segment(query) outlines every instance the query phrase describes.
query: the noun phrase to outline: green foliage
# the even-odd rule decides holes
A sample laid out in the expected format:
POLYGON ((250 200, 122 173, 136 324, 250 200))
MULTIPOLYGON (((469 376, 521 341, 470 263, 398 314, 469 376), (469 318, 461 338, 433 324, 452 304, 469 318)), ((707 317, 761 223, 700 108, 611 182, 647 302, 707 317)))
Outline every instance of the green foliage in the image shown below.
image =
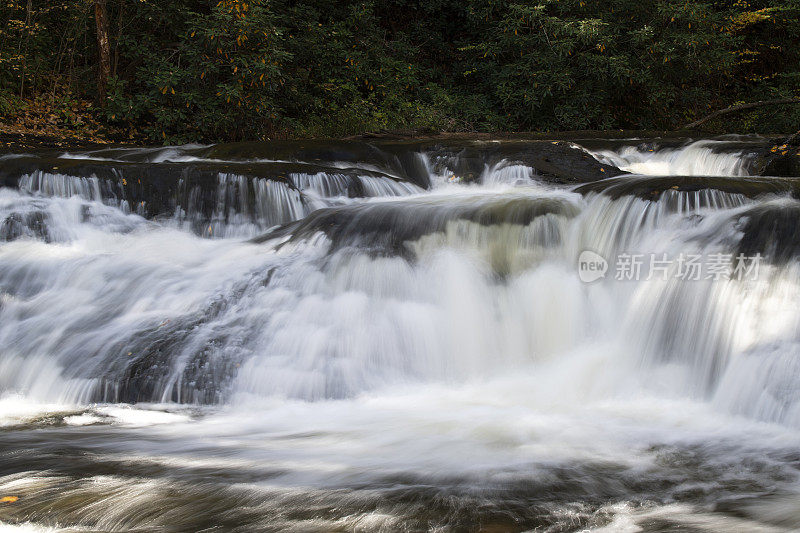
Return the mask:
POLYGON ((78 86, 86 72, 91 70, 90 64, 94 49, 85 45, 87 37, 94 44, 94 35, 91 31, 91 4, 85 1, 73 0, 50 0, 46 2, 30 2, 15 0, 0 1, 0 89, 10 90, 22 97, 32 97, 41 92, 61 89, 65 79, 70 79, 78 86))
POLYGON ((535 5, 511 2, 498 9, 476 8, 472 11, 474 24, 485 37, 483 41, 462 48, 465 55, 465 74, 474 80, 475 91, 492 95, 505 114, 507 126, 542 129, 570 129, 626 127, 667 127, 710 105, 716 89, 725 84, 734 59, 730 49, 736 45, 732 37, 717 30, 726 16, 712 5, 695 2, 660 2, 655 5, 621 0, 602 2, 545 0, 535 5))
MULTIPOLYGON (((148 0, 108 0, 113 65, 106 100, 97 108, 107 124, 136 131, 161 142, 214 141, 288 136, 341 136, 370 130, 420 128, 447 131, 672 128, 738 102, 800 95, 800 0, 642 1, 626 0, 464 0, 148 0)), ((76 98, 95 99, 97 58, 92 5, 84 0, 55 0, 34 3, 7 1, 0 8, 0 113, 17 105, 12 93, 27 98, 44 92, 76 98)), ((765 108, 722 119, 711 126, 726 131, 792 131, 798 129, 800 106, 785 109, 765 108)))
POLYGON ((0 116, 6 116, 11 117, 23 106, 23 102, 16 95, 5 89, 0 89, 0 116))
POLYGON ((139 67, 127 77, 115 77, 110 84, 105 112, 109 120, 144 126, 144 131, 151 137, 177 142, 201 138, 216 140, 266 136, 274 130, 274 123, 281 113, 276 95, 282 92, 284 63, 289 55, 281 47, 281 31, 274 25, 274 16, 265 0, 222 0, 207 12, 196 10, 196 6, 174 2, 168 6, 151 4, 140 9, 141 17, 154 27, 155 31, 146 36, 129 35, 120 39, 120 51, 139 67))

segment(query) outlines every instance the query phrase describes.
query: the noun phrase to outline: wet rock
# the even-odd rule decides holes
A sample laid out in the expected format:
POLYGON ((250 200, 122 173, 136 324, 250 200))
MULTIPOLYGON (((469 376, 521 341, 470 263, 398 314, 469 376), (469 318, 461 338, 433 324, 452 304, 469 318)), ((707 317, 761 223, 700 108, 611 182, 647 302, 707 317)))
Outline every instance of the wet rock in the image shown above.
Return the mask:
MULTIPOLYGON (((235 375, 241 363, 241 357, 234 356, 222 348, 233 342, 230 332, 221 331, 209 337, 201 345, 193 345, 190 341, 192 335, 229 311, 230 306, 238 304, 249 289, 268 284, 273 272, 268 271, 234 287, 228 293, 212 298, 200 312, 164 320, 160 324, 141 330, 110 347, 103 347, 104 351, 118 354, 100 377, 91 399, 96 402, 124 402, 128 403, 168 401, 201 404, 214 404, 225 400, 226 386, 235 375), (171 373, 174 369, 174 357, 179 351, 187 358, 181 370, 181 379, 176 382, 170 380, 171 373)), ((102 357, 102 353, 94 353, 85 357, 102 357)), ((85 377, 98 377, 92 374, 85 377)))
POLYGON ((738 252, 748 256, 760 254, 775 263, 784 263, 800 258, 800 202, 787 200, 786 201, 772 202, 754 207, 740 217, 737 225, 743 235, 738 248, 738 252))
POLYGON ((692 192, 707 190, 715 190, 732 194, 739 194, 749 198, 754 198, 767 194, 791 194, 797 197, 800 193, 800 178, 760 177, 762 176, 744 177, 671 176, 653 176, 629 175, 582 185, 574 190, 580 194, 600 193, 616 199, 625 196, 635 196, 653 201, 666 191, 692 192))
POLYGON ((598 162, 593 156, 574 144, 566 142, 556 142, 552 143, 539 143, 525 147, 520 147, 520 151, 514 155, 509 146, 507 159, 518 161, 534 168, 538 176, 550 182, 568 184, 593 182, 625 173, 616 167, 598 162))
POLYGON ((31 237, 41 239, 50 242, 50 236, 47 228, 45 212, 37 211, 26 213, 10 213, 0 224, 0 241, 12 241, 22 237, 31 237))
POLYGON ((480 202, 445 199, 439 202, 415 199, 400 201, 360 204, 321 209, 313 212, 303 219, 274 230, 252 240, 255 244, 270 240, 289 237, 293 241, 307 239, 320 232, 326 234, 333 244, 333 250, 356 244, 362 249, 379 254, 406 254, 405 243, 429 234, 444 231, 450 222, 461 220, 487 226, 507 224, 525 226, 538 217, 550 214, 571 217, 577 215, 578 209, 575 204, 560 198, 519 196, 515 197, 499 197, 480 202))
POLYGON ((571 142, 557 141, 505 141, 501 142, 473 142, 426 145, 421 143, 417 149, 426 154, 434 162, 440 166, 437 171, 448 170, 461 182, 475 182, 488 169, 500 164, 517 164, 531 167, 537 179, 560 184, 586 183, 625 173, 616 167, 601 163, 585 150, 571 142))
POLYGON ((800 148, 792 147, 788 147, 785 149, 777 151, 773 154, 764 158, 759 173, 763 175, 800 177, 800 148))
POLYGON ((752 164, 752 173, 760 175, 791 177, 800 177, 800 135, 796 134, 792 136, 772 143, 756 154, 752 164))

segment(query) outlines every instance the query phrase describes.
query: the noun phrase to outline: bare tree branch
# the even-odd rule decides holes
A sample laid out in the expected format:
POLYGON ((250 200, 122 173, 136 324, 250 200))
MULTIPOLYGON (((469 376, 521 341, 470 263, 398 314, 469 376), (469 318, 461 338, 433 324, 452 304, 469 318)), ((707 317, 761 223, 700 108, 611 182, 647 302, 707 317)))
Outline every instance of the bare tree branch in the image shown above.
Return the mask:
POLYGON ((774 105, 791 104, 800 103, 800 98, 782 98, 780 99, 768 100, 735 105, 712 113, 703 118, 685 125, 680 129, 693 129, 717 117, 727 114, 765 106, 774 105))

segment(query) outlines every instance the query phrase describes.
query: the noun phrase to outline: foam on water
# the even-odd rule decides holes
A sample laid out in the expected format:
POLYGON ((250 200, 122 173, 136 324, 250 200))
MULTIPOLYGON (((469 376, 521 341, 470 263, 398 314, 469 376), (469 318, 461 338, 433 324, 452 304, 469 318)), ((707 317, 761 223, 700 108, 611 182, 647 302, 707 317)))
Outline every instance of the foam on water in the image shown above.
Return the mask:
POLYGON ((618 151, 606 150, 591 152, 599 161, 633 173, 651 175, 696 175, 719 176, 748 176, 747 161, 740 152, 718 152, 714 150, 716 144, 723 144, 718 141, 702 140, 693 142, 681 148, 657 150, 635 146, 626 146, 618 151))
MULTIPOLYGON (((613 279, 614 259, 621 254, 735 254, 743 235, 742 222, 754 205, 795 204, 791 199, 753 199, 714 190, 664 192, 654 199, 577 193, 536 184, 530 167, 500 163, 469 187, 442 183, 432 193, 386 176, 325 173, 291 175, 287 182, 220 174, 211 225, 216 241, 202 238, 174 220, 151 221, 104 203, 91 177, 75 182, 38 177, 20 191, 0 190, 0 221, 11 220, 0 254, 0 408, 0 447, 28 450, 23 469, 14 457, 0 454, 0 493, 22 497, 4 521, 23 527, 77 526, 97 530, 148 528, 318 530, 464 529, 468 528, 638 531, 664 528, 777 531, 800 527, 798 453, 800 438, 800 309, 800 267, 767 259, 755 280, 613 279), (611 261, 610 275, 591 284, 580 282, 575 263, 585 249, 611 261), (295 220, 260 243, 243 240, 261 228, 295 220), (348 192, 357 184, 369 199, 353 199, 348 192)), ((740 172, 696 147, 685 148, 703 172, 740 172)), ((670 172, 688 169, 674 153, 660 154, 670 172)))
POLYGON ((528 166, 516 164, 509 164, 505 160, 485 170, 480 180, 482 184, 489 185, 520 185, 529 184, 535 175, 534 169, 528 166))

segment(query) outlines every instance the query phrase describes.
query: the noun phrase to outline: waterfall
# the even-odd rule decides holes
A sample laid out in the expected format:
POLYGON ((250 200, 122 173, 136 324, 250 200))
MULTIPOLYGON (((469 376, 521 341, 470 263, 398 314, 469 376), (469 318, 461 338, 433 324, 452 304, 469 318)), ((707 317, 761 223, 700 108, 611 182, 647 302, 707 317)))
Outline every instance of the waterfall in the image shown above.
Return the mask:
MULTIPOLYGON (((280 394, 307 400, 349 396, 400 380, 463 379, 536 362, 549 353, 567 353, 596 336, 599 326, 591 303, 595 293, 614 293, 615 325, 603 334, 606 343, 621 342, 632 356, 619 362, 635 366, 682 364, 687 373, 674 390, 710 398, 731 361, 773 339, 759 340, 755 325, 743 327, 741 321, 758 318, 747 302, 770 282, 773 267, 765 265, 764 280, 752 283, 724 281, 622 283, 609 278, 597 286, 583 286, 572 270, 581 250, 592 250, 609 259, 623 254, 736 253, 739 222, 754 201, 710 191, 665 194, 655 202, 627 196, 614 200, 604 196, 521 188, 488 193, 481 190, 445 191, 403 200, 348 204, 321 209, 293 230, 292 252, 276 254, 278 244, 225 243, 224 248, 202 247, 187 256, 192 236, 167 231, 120 235, 135 252, 90 250, 75 257, 74 273, 67 258, 50 272, 46 246, 31 242, 45 258, 8 259, 0 270, 0 282, 8 295, 38 294, 44 324, 52 324, 64 291, 82 290, 86 316, 104 315, 103 327, 74 329, 68 326, 32 334, 5 319, 0 336, 8 361, 42 352, 54 364, 55 383, 51 375, 30 374, 28 382, 9 370, 0 377, 25 389, 48 390, 48 401, 178 400, 182 398, 232 398, 244 391, 265 396, 280 394), (120 392, 139 364, 158 366, 146 395, 127 398, 120 392), (166 287, 195 281, 194 276, 220 277, 218 293, 193 288, 191 304, 176 308, 170 303, 186 299, 166 287), (562 310, 555 300, 536 297, 545 286, 550 294, 572 294, 572 304, 562 310), (150 360, 162 342, 183 355, 162 361, 150 360), (160 234, 174 241, 178 257, 155 245, 160 234), (106 271, 120 274, 114 284, 95 285, 106 271), (232 345, 227 324, 236 324, 243 332, 232 345), (246 372, 230 372, 231 361, 244 366, 246 372), (521 291, 531 293, 531 301, 511 297, 521 291), (572 325, 554 337, 554 324, 572 325), (137 311, 146 301, 150 311, 144 316, 137 311), (451 283, 459 293, 441 293, 451 283), (127 324, 119 331, 105 321, 127 324), (242 253, 254 258, 242 263, 242 253), (166 319, 172 326, 158 327, 166 319)), ((300 193, 280 182, 223 175, 209 231, 251 224, 267 227, 306 217, 300 193)), ((39 200, 48 234, 81 235, 84 220, 58 214, 63 200, 39 200)), ((785 273, 778 272, 786 292, 797 290, 785 273)), ((13 314, 14 303, 7 303, 3 312, 13 314)), ((13 197, 13 203, 25 204, 25 197, 13 197)))
POLYGON ((20 180, 19 186, 21 190, 40 193, 47 196, 55 196, 65 198, 73 196, 79 196, 88 200, 103 201, 103 195, 100 189, 100 181, 96 176, 88 177, 79 177, 43 172, 36 172, 29 175, 24 175, 20 180))
POLYGON ((523 165, 508 164, 507 160, 501 162, 486 170, 482 176, 480 182, 485 185, 513 185, 529 183, 533 179, 534 171, 531 167, 523 165))
POLYGON ((602 150, 592 153, 598 160, 629 172, 650 175, 696 175, 719 176, 748 176, 748 160, 741 151, 727 152, 716 152, 715 147, 726 144, 722 141, 702 140, 689 143, 683 147, 672 149, 657 149, 647 146, 626 146, 618 150, 602 150))
POLYGON ((411 183, 396 181, 389 178, 369 176, 360 176, 359 179, 367 197, 396 196, 402 196, 421 193, 425 191, 418 186, 411 183))
MULTIPOLYGON (((644 528, 653 521, 691 529, 701 514, 710 529, 746 530, 777 523, 798 528, 796 466, 800 427, 800 270, 795 242, 800 203, 788 195, 738 181, 748 168, 741 152, 715 152, 713 140, 650 152, 637 148, 593 152, 599 160, 635 172, 582 186, 548 182, 529 160, 498 151, 468 163, 481 171, 471 180, 450 180, 444 168, 468 168, 460 155, 415 152, 430 172, 428 191, 396 174, 395 167, 293 171, 260 178, 240 162, 229 172, 214 167, 210 183, 184 175, 162 200, 138 197, 131 178, 38 171, 22 174, 17 187, 0 190, 0 444, 26 443, 30 465, 18 469, 0 454, 0 493, 24 496, 25 521, 69 526, 146 527, 136 516, 152 508, 152 524, 198 530, 220 518, 206 506, 231 512, 231 522, 253 528, 337 529, 460 528, 474 522, 507 526, 504 515, 527 527, 644 528), (128 207, 158 200, 175 210, 154 215, 128 207), (585 254, 605 269, 590 281, 581 276, 585 254), (48 451, 55 441, 74 462, 74 468, 48 451), (125 494, 133 514, 116 509, 125 494), (86 502, 77 509, 66 496, 86 502), (699 175, 686 183, 673 177, 699 175), (737 512, 723 511, 732 500, 737 512)), ((203 146, 147 153, 164 166, 164 160, 203 156, 203 146)))

